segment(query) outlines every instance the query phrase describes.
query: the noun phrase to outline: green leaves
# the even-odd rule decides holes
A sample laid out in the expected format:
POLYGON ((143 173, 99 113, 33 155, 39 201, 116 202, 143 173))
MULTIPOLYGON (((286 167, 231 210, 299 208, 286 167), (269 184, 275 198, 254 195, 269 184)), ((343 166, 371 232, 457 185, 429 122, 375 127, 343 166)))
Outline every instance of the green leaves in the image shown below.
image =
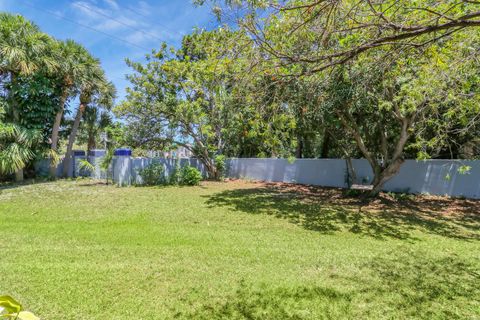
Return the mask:
POLYGON ((86 171, 90 173, 94 172, 95 170, 95 166, 89 162, 89 161, 85 159, 81 159, 79 162, 79 169, 82 170, 86 171))
POLYGON ((30 75, 41 69, 50 70, 54 69, 57 65, 49 54, 53 41, 49 36, 41 32, 37 26, 19 15, 14 15, 6 13, 0 13, 0 72, 18 75, 30 75))
POLYGON ((28 311, 22 311, 22 306, 20 303, 10 296, 4 295, 6 296, 0 296, 0 319, 21 320, 41 320, 32 313, 28 311))
POLYGON ((0 174, 10 174, 26 166, 27 162, 34 158, 34 152, 32 151, 33 145, 39 141, 40 135, 38 131, 32 130, 28 130, 19 126, 11 124, 5 124, 0 121, 0 174))
MULTIPOLYGON (((150 57, 145 65, 130 63, 135 73, 128 77, 132 84, 126 100, 115 110, 118 116, 123 116, 128 124, 129 132, 143 147, 162 148, 178 145, 185 146, 189 145, 193 147, 196 156, 204 162, 214 175, 213 156, 224 149, 231 140, 228 132, 237 130, 239 116, 244 109, 240 102, 243 98, 236 95, 235 73, 232 69, 234 58, 235 39, 240 39, 243 35, 232 32, 226 29, 221 29, 209 32, 198 31, 183 38, 182 48, 173 54, 165 47, 159 52, 150 57)), ((245 60, 236 58, 235 64, 242 64, 245 60)))
POLYGON ((4 309, 6 312, 11 314, 15 313, 19 313, 22 309, 22 307, 20 303, 10 296, 6 295, 4 296, 0 296, 0 307, 4 309))

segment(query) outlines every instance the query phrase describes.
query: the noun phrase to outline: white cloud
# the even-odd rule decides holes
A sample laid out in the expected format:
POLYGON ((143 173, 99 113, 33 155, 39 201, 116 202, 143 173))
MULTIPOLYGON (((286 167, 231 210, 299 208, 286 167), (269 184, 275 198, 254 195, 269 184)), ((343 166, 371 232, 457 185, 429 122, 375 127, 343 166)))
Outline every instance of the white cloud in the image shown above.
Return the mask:
POLYGON ((119 6, 115 0, 104 0, 105 3, 113 9, 118 10, 119 8, 119 6))
MULTIPOLYGON (((138 1, 135 7, 124 6, 117 0, 75 0, 70 3, 70 16, 78 22, 117 38, 119 38, 134 45, 132 49, 136 46, 143 48, 159 48, 161 42, 165 41, 170 44, 176 44, 180 43, 184 33, 187 32, 195 21, 204 20, 204 16, 191 16, 199 11, 187 4, 191 2, 190 0, 166 2, 159 5, 142 0, 138 1)), ((138 52, 137 48, 132 52, 138 52)), ((145 53, 143 49, 142 55, 145 53)))
POLYGON ((122 13, 115 1, 109 0, 108 3, 111 8, 106 9, 89 2, 81 1, 72 2, 72 7, 76 10, 77 18, 83 20, 87 18, 90 25, 95 28, 103 31, 120 30, 131 28, 138 28, 139 24, 137 21, 129 18, 122 13), (82 15, 78 15, 79 12, 82 15))
POLYGON ((126 38, 127 41, 132 42, 136 44, 141 44, 147 41, 149 41, 152 39, 144 33, 137 31, 134 32, 129 34, 126 38))
POLYGON ((136 10, 144 15, 148 16, 152 13, 152 9, 153 9, 147 2, 143 1, 139 1, 138 5, 136 9, 136 10))

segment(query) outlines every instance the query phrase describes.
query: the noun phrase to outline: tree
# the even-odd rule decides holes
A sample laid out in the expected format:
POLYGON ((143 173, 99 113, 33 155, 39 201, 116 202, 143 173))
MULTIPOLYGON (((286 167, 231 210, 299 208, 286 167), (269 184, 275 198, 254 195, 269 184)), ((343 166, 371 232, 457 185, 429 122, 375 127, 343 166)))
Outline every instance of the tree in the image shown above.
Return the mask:
POLYGON ((238 22, 240 27, 250 35, 261 52, 264 67, 258 68, 259 72, 306 84, 319 93, 319 115, 325 128, 341 126, 356 145, 362 156, 368 160, 374 173, 372 193, 376 195, 386 181, 396 174, 407 155, 422 159, 433 156, 453 143, 452 137, 462 140, 469 128, 476 127, 478 110, 478 63, 476 57, 479 48, 480 4, 475 1, 446 1, 442 2, 420 1, 320 1, 307 0, 303 1, 226 1, 229 6, 244 9, 238 22))
POLYGON ((18 15, 13 15, 6 13, 0 13, 0 52, 2 53, 0 57, 0 75, 7 75, 11 78, 20 75, 32 75, 36 70, 44 69, 52 71, 57 67, 57 63, 50 53, 52 46, 52 39, 46 34, 41 32, 38 26, 18 15))
MULTIPOLYGON (((61 62, 59 68, 56 78, 59 84, 61 92, 58 104, 58 110, 56 114, 51 136, 51 149, 53 153, 57 153, 58 149, 59 135, 60 128, 64 113, 65 106, 69 99, 78 95, 82 84, 88 81, 89 71, 94 67, 95 61, 91 59, 86 59, 89 55, 88 51, 82 46, 72 40, 68 40, 64 42, 57 42, 56 50, 57 55, 61 62)), ((52 160, 50 167, 50 176, 55 179, 56 176, 56 165, 52 160)))
MULTIPOLYGON (((19 111, 13 88, 19 76, 24 75, 28 76, 41 69, 48 71, 52 70, 56 67, 56 63, 50 54, 50 50, 52 46, 52 39, 47 35, 41 32, 37 26, 22 17, 0 12, 0 76, 2 80, 10 82, 8 93, 8 111, 12 116, 12 120, 18 128, 19 118, 19 111)), ((16 172, 16 180, 19 181, 23 180, 23 168, 19 168, 16 172)), ((3 91, 7 87, 3 85, 3 91)))
POLYGON ((179 145, 191 150, 196 157, 202 161, 211 178, 216 179, 219 175, 214 159, 216 155, 222 154, 228 156, 280 156, 289 154, 292 147, 290 138, 294 130, 293 116, 281 111, 289 108, 279 100, 269 77, 261 75, 247 82, 242 80, 247 75, 245 71, 250 55, 242 49, 252 45, 242 32, 233 32, 224 27, 210 32, 198 31, 184 38, 181 49, 171 54, 165 46, 153 55, 147 56, 147 65, 127 61, 136 73, 128 77, 133 85, 128 90, 127 100, 115 109, 117 115, 125 119, 131 136, 138 146, 166 149, 172 146, 179 145), (268 90, 269 94, 265 94, 260 88, 268 90))
POLYGON ((179 145, 191 150, 205 166, 211 178, 217 178, 217 173, 213 158, 215 154, 223 152, 226 142, 225 133, 236 113, 231 99, 233 63, 231 56, 225 55, 221 49, 209 44, 214 43, 219 44, 220 39, 227 39, 230 31, 218 30, 214 32, 200 32, 185 38, 181 49, 173 55, 169 54, 165 44, 160 51, 147 56, 147 64, 144 65, 127 60, 128 65, 133 68, 135 74, 128 76, 133 88, 127 89, 127 99, 116 110, 117 115, 124 117, 139 135, 142 144, 179 145))
MULTIPOLYGON (((412 50, 405 54, 396 57, 395 62, 386 61, 379 63, 377 58, 372 53, 335 71, 333 76, 328 78, 327 83, 323 88, 324 95, 321 101, 324 112, 336 115, 349 135, 354 139, 359 150, 368 161, 374 173, 372 194, 377 194, 388 180, 397 174, 407 154, 418 159, 426 159, 450 143, 452 132, 467 131, 470 127, 478 125, 480 91, 478 85, 478 72, 480 65, 472 56, 476 54, 466 36, 458 34, 451 40, 420 51, 412 50)), ((469 39, 475 41, 478 35, 468 34, 469 39)))
POLYGON ((98 108, 93 106, 88 106, 85 111, 82 124, 80 128, 80 140, 87 142, 87 150, 90 151, 97 147, 97 142, 99 139, 100 133, 103 133, 107 127, 111 126, 113 122, 111 115, 106 111, 102 111, 98 108))
POLYGON ((33 130, 28 130, 19 126, 14 124, 4 123, 2 120, 4 114, 2 105, 0 107, 0 175, 7 174, 11 174, 25 167, 28 162, 34 157, 33 147, 40 139, 37 131, 33 130))
MULTIPOLYGON (((479 1, 461 0, 431 1, 427 0, 411 1, 383 0, 379 1, 363 0, 359 1, 351 0, 229 0, 221 1, 210 1, 217 5, 214 10, 219 17, 232 15, 224 12, 233 9, 241 12, 237 22, 254 38, 257 45, 280 65, 299 64, 303 67, 295 70, 295 74, 309 74, 320 72, 333 66, 342 65, 366 52, 377 49, 402 50, 406 48, 417 48, 429 45, 458 32, 480 27, 480 5, 479 1), (227 5, 222 8, 222 2, 227 5)), ((206 0, 196 0, 196 4, 204 4, 206 0)))
POLYGON ((80 88, 80 101, 69 138, 64 162, 63 173, 64 178, 68 176, 68 169, 71 165, 72 159, 73 145, 76 139, 78 130, 84 111, 92 102, 97 105, 108 108, 112 106, 116 94, 114 85, 110 82, 108 82, 98 60, 86 53, 82 58, 87 66, 85 76, 80 88))

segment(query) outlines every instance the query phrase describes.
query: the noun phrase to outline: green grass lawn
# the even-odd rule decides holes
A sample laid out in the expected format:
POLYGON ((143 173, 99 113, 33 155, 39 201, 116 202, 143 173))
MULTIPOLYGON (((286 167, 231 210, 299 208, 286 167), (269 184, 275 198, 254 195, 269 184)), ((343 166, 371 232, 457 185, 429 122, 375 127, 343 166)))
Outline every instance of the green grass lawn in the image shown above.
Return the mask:
POLYGON ((363 204, 334 190, 290 187, 242 182, 205 184, 200 187, 126 188, 98 185, 90 181, 61 181, 0 188, 0 279, 1 293, 14 296, 43 319, 408 319, 480 319, 480 202, 442 199, 406 199, 399 201, 387 196, 368 204, 363 204))

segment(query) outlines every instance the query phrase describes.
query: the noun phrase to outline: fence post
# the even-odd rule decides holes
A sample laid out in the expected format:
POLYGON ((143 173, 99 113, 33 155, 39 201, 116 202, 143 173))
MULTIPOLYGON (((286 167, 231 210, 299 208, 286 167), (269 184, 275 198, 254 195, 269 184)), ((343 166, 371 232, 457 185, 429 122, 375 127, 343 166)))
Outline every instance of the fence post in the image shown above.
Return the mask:
POLYGON ((122 186, 131 184, 131 179, 132 153, 131 149, 116 149, 114 153, 115 158, 112 165, 113 169, 113 181, 119 185, 122 186))

